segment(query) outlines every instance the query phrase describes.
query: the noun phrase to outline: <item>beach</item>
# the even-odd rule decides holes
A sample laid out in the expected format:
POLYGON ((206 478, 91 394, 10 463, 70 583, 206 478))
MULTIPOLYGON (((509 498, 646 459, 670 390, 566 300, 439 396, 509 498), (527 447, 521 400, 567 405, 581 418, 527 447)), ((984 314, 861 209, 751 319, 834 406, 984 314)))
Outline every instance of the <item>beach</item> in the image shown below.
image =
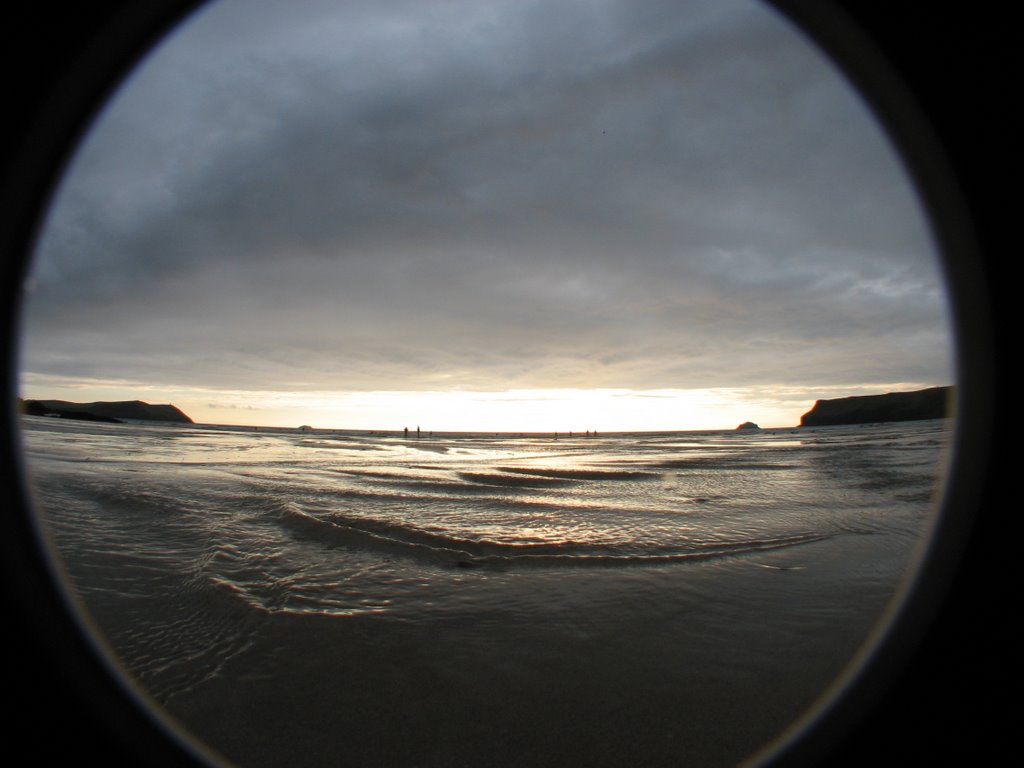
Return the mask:
MULTIPOLYGON (((269 617, 248 652, 231 660, 209 684, 169 700, 167 710, 199 736, 244 765, 330 764, 405 765, 735 765, 775 737, 828 687, 857 649, 892 592, 883 585, 827 589, 819 581, 832 563, 834 580, 848 581, 850 549, 815 543, 797 557, 773 555, 766 559, 775 568, 798 564, 814 571, 775 570, 756 564, 699 566, 703 573, 664 572, 656 589, 627 574, 574 574, 562 593, 553 594, 548 574, 524 580, 510 599, 508 585, 467 584, 484 610, 468 607, 442 610, 430 621, 414 624, 366 619, 332 622, 316 617, 269 617)), ((861 572, 874 570, 862 552, 861 572)))
POLYGON ((816 704, 863 646, 906 581, 930 525, 950 427, 945 421, 849 428, 577 437, 437 435, 416 445, 402 435, 258 433, 198 427, 76 424, 25 418, 28 465, 41 511, 71 586, 125 670, 159 709, 227 761, 241 765, 736 765, 762 749, 816 704))

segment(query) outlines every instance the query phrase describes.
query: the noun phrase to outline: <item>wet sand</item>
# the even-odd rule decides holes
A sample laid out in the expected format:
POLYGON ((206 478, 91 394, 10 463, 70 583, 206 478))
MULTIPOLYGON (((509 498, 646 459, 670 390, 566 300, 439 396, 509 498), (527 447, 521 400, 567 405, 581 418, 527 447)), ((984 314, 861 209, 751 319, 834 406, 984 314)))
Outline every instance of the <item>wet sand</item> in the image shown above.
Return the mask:
POLYGON ((867 536, 825 541, 774 553, 694 566, 559 574, 560 587, 541 572, 495 585, 495 602, 488 608, 440 608, 435 619, 413 623, 381 617, 264 616, 251 648, 229 661, 217 677, 166 702, 168 711, 201 739, 240 765, 419 765, 423 766, 600 765, 735 765, 774 738, 817 699, 853 656, 892 593, 892 560, 879 556, 878 542, 867 536), (527 590, 539 606, 536 589, 559 590, 548 611, 539 608, 527 621, 511 589, 527 590))

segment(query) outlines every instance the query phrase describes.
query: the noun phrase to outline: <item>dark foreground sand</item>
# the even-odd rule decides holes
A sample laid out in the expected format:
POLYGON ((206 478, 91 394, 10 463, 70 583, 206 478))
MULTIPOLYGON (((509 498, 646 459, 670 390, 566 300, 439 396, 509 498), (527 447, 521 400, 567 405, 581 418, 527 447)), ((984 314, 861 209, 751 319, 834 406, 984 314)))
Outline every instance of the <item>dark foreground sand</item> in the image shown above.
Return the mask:
POLYGON ((235 763, 265 766, 336 765, 479 766, 544 765, 735 765, 769 742, 821 695, 857 651, 893 591, 894 569, 907 552, 888 551, 878 536, 846 536, 786 550, 698 565, 531 574, 496 585, 493 604, 438 608, 437 618, 414 622, 377 617, 262 615, 252 648, 230 660, 217 677, 166 702, 168 711, 189 730, 235 763), (511 589, 553 591, 555 599, 526 619, 511 589))

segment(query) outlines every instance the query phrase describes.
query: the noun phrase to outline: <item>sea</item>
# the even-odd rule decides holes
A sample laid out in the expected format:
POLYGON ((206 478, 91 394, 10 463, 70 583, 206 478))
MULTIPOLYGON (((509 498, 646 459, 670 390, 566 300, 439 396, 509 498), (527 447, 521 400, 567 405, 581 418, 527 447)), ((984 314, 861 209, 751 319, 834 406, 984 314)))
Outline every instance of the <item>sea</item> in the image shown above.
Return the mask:
POLYGON ((735 765, 751 762, 830 697, 865 654, 914 576, 938 510, 954 423, 948 420, 855 426, 703 432, 514 434, 369 432, 157 424, 111 424, 25 416, 21 423, 27 477, 44 537, 68 594, 126 681, 161 720, 202 747, 209 761, 242 766, 735 765))

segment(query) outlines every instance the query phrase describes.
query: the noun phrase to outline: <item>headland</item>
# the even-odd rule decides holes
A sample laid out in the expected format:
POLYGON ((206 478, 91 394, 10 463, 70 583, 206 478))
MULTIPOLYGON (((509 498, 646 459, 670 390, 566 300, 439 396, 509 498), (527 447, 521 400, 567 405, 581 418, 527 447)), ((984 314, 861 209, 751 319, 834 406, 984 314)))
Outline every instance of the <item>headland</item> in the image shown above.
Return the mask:
POLYGON ((951 385, 908 392, 897 392, 878 395, 858 396, 816 401, 812 409, 801 417, 800 427, 827 426, 925 420, 943 418, 952 414, 954 389, 951 385))
POLYGON ((190 424, 194 423, 192 419, 174 405, 166 404, 153 405, 139 400, 127 401, 79 403, 60 400, 35 400, 18 398, 18 411, 27 415, 60 417, 69 419, 118 423, 129 421, 148 421, 190 424))

